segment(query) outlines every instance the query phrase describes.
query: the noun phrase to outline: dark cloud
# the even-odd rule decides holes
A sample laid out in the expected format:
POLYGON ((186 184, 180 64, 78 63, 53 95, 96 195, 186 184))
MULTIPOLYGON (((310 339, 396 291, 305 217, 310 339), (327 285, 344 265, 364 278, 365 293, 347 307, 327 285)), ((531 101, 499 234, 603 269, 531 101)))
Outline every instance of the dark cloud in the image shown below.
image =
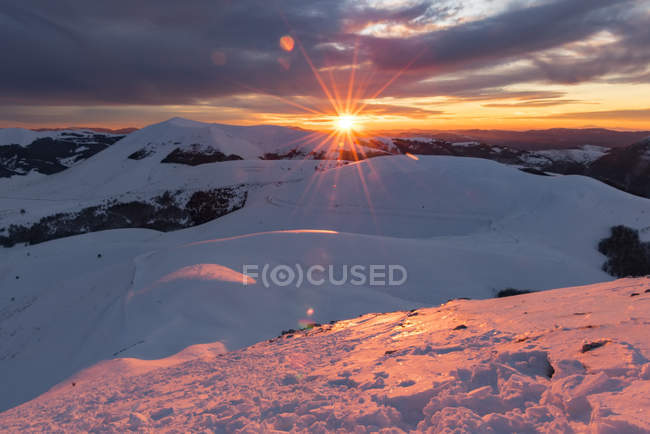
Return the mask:
MULTIPOLYGON (((348 0, 140 0, 56 0, 22 0, 18 2, 0 1, 0 49, 5 60, 0 71, 0 105, 127 105, 198 104, 218 98, 233 99, 254 93, 313 98, 317 106, 326 107, 321 90, 301 52, 302 46, 316 65, 342 68, 351 63, 353 48, 358 43, 359 81, 365 78, 366 95, 371 95, 392 77, 395 71, 417 59, 383 94, 395 96, 447 96, 470 99, 491 97, 518 98, 517 94, 503 89, 510 84, 535 82, 574 83, 619 74, 610 80, 648 82, 650 34, 646 16, 635 11, 642 10, 646 0, 568 0, 542 1, 527 7, 514 5, 503 13, 404 38, 381 38, 351 34, 369 23, 392 23, 420 29, 424 24, 454 17, 459 8, 441 5, 432 0, 413 3, 400 9, 379 9, 348 0), (584 39, 604 30, 611 32, 617 41, 602 47, 578 47, 579 56, 562 56, 544 51, 584 39), (503 73, 481 74, 480 68, 525 59, 528 63, 503 73), (290 53, 279 48, 279 38, 290 33, 299 43, 290 53), (458 79, 435 80, 440 73, 457 73, 458 79)), ((345 81, 348 70, 334 74, 334 81, 345 81)), ((236 106, 241 106, 256 100, 238 99, 236 106)))
POLYGON ((200 98, 246 92, 242 83, 283 93, 313 87, 313 79, 305 62, 292 61, 289 73, 278 62, 278 57, 285 54, 278 45, 279 38, 294 29, 308 49, 324 36, 336 34, 339 29, 339 2, 332 0, 301 1, 295 0, 219 1, 195 0, 184 2, 165 0, 135 2, 122 0, 107 2, 92 0, 82 2, 72 1, 27 0, 10 6, 0 5, 0 48, 11 60, 0 68, 0 97, 4 102, 21 101, 59 103, 120 103, 183 104, 200 98), (215 65, 212 58, 215 51, 221 52, 226 61, 221 65, 215 65))

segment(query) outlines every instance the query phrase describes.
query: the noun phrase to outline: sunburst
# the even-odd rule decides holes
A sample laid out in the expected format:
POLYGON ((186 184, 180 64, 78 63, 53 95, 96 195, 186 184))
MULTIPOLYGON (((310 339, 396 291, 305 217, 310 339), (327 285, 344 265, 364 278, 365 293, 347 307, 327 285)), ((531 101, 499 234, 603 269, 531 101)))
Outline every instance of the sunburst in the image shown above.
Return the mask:
POLYGON ((335 120, 335 128, 342 132, 350 132, 354 131, 358 128, 358 124, 359 120, 357 116, 346 114, 342 114, 337 116, 335 120))
MULTIPOLYGON (((333 68, 325 67, 318 70, 298 37, 285 35, 280 42, 281 49, 291 51, 295 46, 300 51, 309 66, 331 109, 324 111, 289 99, 247 86, 251 90, 265 94, 303 111, 317 123, 329 122, 331 127, 327 134, 314 132, 303 139, 305 145, 313 146, 311 154, 317 155, 323 152, 332 156, 337 155, 339 160, 366 160, 367 165, 355 165, 373 220, 375 219, 374 210, 364 173, 364 166, 372 174, 374 179, 380 180, 370 161, 366 159, 368 148, 360 145, 359 131, 363 130, 364 121, 368 119, 365 109, 370 102, 378 97, 405 72, 409 69, 422 52, 417 55, 403 68, 394 73, 386 82, 373 92, 366 92, 369 84, 376 74, 372 71, 360 80, 357 76, 360 68, 358 61, 359 44, 357 40, 354 46, 352 63, 349 67, 349 74, 346 92, 342 93, 340 87, 346 87, 335 79, 332 72, 333 68), (329 86, 321 74, 326 72, 329 86)), ((317 176, 311 178, 303 195, 308 195, 313 183, 321 184, 321 177, 317 176)))

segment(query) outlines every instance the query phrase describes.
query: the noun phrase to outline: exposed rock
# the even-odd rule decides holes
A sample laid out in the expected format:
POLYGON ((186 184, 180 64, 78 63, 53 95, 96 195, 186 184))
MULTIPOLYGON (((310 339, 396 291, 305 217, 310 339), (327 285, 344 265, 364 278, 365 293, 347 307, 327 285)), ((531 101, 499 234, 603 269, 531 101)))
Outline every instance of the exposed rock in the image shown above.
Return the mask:
POLYGON ((239 160, 243 160, 243 158, 238 155, 233 154, 227 155, 209 146, 203 146, 199 144, 192 144, 189 149, 176 148, 161 161, 161 163, 174 163, 195 166, 208 163, 239 160))

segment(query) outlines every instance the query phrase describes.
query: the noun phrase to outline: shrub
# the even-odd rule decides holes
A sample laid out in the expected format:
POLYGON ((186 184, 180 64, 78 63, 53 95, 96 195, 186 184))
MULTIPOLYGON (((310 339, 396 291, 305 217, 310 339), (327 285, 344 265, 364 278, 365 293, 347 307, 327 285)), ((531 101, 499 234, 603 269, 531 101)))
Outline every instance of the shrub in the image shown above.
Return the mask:
POLYGON ((601 240, 598 245, 598 250, 609 259, 603 264, 602 269, 611 275, 618 277, 636 277, 650 274, 650 243, 641 242, 638 231, 622 225, 618 225, 611 228, 609 237, 601 240))
POLYGON ((499 291, 495 297, 500 298, 512 296, 526 294, 534 292, 530 290, 522 290, 514 288, 506 288, 499 291))

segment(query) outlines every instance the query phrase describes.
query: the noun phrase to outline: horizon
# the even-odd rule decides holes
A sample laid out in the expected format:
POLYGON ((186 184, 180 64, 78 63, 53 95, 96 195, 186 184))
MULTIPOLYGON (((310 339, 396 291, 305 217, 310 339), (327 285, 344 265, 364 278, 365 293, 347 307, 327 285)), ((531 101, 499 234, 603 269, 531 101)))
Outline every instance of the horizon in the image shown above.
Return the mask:
POLYGON ((172 2, 134 8, 126 4, 112 8, 86 3, 71 8, 39 0, 0 6, 0 47, 14 55, 0 73, 0 126, 38 129, 82 125, 110 129, 139 128, 177 116, 204 122, 244 125, 272 124, 318 131, 334 130, 341 115, 358 131, 437 130, 451 131, 471 129, 521 131, 557 128, 602 128, 621 131, 650 130, 650 41, 644 25, 650 16, 649 0, 488 2, 480 0, 435 3, 419 0, 312 1, 209 3, 193 9, 172 2))
MULTIPOLYGON (((440 128, 432 129, 419 128, 413 129, 396 128, 392 129, 361 130, 354 134, 361 137, 384 134, 395 135, 410 133, 427 135, 437 133, 472 132, 509 132, 514 133, 541 132, 557 130, 576 131, 589 131, 598 130, 609 131, 619 133, 650 133, 650 129, 641 129, 609 128, 597 126, 587 126, 571 128, 569 127, 551 127, 545 128, 514 128, 510 129, 488 128, 456 128, 444 129, 440 128)), ((101 132, 118 133, 128 134, 148 127, 154 125, 167 122, 176 119, 181 119, 208 124, 234 126, 277 126, 294 129, 317 132, 326 132, 332 129, 328 127, 322 130, 316 129, 310 129, 289 125, 265 124, 261 123, 257 124, 249 124, 227 123, 215 121, 197 121, 190 118, 179 116, 174 116, 137 127, 128 125, 123 126, 109 127, 94 125, 55 125, 48 127, 37 126, 31 127, 18 126, 12 125, 0 126, 0 129, 24 129, 39 132, 54 131, 77 130, 88 130, 101 132)))

